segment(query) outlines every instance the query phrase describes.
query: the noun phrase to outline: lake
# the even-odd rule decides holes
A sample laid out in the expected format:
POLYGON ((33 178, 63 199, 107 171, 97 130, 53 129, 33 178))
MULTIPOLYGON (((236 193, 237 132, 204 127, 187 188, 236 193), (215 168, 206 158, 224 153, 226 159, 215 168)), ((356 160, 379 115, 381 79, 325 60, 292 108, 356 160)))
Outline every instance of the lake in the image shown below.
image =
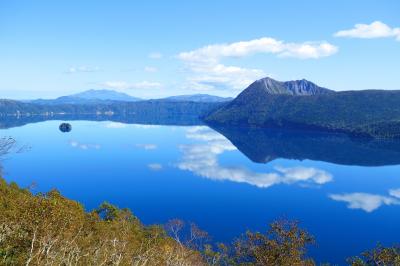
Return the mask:
POLYGON ((65 196, 83 203, 86 209, 91 210, 106 200, 122 208, 129 207, 144 224, 165 223, 173 217, 196 223, 201 228, 209 232, 215 242, 229 242, 247 230, 265 230, 270 222, 280 218, 295 219, 316 238, 317 245, 311 249, 311 255, 319 260, 343 264, 345 258, 374 247, 377 242, 388 245, 399 241, 400 237, 400 146, 399 141, 383 141, 351 138, 346 135, 276 130, 213 128, 203 125, 162 125, 130 124, 107 121, 71 121, 72 131, 64 134, 58 128, 61 122, 56 120, 21 124, 0 130, 1 136, 13 136, 21 150, 4 156, 1 161, 4 179, 14 181, 24 188, 33 185, 33 192, 41 192, 56 188, 65 196))

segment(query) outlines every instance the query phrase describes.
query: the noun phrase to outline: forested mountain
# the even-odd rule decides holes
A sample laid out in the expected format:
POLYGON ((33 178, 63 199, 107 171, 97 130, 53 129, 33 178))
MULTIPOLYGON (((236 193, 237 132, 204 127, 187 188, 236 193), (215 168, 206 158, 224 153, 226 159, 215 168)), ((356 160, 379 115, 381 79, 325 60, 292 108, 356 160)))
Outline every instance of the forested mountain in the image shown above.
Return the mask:
POLYGON ((232 100, 234 98, 226 97, 221 97, 207 94, 203 94, 181 95, 173 96, 157 99, 147 100, 136 97, 131 96, 125 93, 115 91, 111 90, 88 90, 80 93, 64 96, 59 97, 55 99, 40 99, 23 101, 27 103, 32 103, 46 105, 74 104, 109 104, 117 102, 127 102, 150 101, 179 102, 203 102, 207 103, 209 102, 213 103, 220 102, 224 102, 232 100))
POLYGON ((249 85, 247 89, 242 92, 238 97, 240 96, 241 98, 249 96, 248 93, 261 94, 272 94, 295 95, 313 95, 330 94, 335 91, 320 87, 313 83, 304 79, 300 80, 288 81, 284 82, 278 81, 268 77, 257 80, 249 85))
POLYGON ((254 83, 237 96, 233 101, 206 115, 204 119, 207 123, 238 126, 273 127, 296 128, 322 130, 348 133, 356 135, 386 138, 400 137, 400 91, 372 90, 334 92, 317 86, 311 82, 303 81, 304 86, 292 85, 283 86, 282 84, 296 84, 300 81, 286 82, 276 82, 268 78, 254 83))

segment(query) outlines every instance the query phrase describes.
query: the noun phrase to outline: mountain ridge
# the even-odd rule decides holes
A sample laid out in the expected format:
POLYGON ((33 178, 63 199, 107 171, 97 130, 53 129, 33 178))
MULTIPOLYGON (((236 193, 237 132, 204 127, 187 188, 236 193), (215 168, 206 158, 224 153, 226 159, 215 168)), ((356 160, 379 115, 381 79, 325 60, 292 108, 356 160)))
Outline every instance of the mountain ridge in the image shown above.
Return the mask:
POLYGON ((203 102, 224 102, 229 101, 234 99, 231 97, 223 97, 207 94, 189 94, 187 95, 181 95, 171 96, 163 98, 157 99, 155 100, 174 101, 184 101, 203 102))
POLYGON ((255 81, 246 88, 243 92, 251 90, 259 90, 269 94, 275 94, 296 95, 300 96, 317 95, 323 94, 334 93, 335 91, 324 88, 319 86, 312 82, 305 79, 299 80, 286 81, 284 82, 275 80, 269 77, 266 77, 255 81))
POLYGON ((128 95, 128 94, 112 90, 102 89, 97 90, 93 89, 92 89, 74 94, 59 97, 55 99, 37 99, 24 102, 26 102, 38 104, 42 104, 46 105, 47 104, 51 105, 62 104, 95 104, 111 102, 115 101, 130 102, 134 102, 142 100, 142 99, 128 95))
POLYGON ((102 89, 98 90, 93 89, 73 94, 59 97, 55 99, 41 99, 27 100, 22 102, 46 105, 73 104, 110 104, 114 102, 127 102, 150 101, 178 102, 206 102, 213 103, 226 102, 234 99, 230 97, 223 97, 207 94, 195 94, 181 95, 171 96, 163 98, 151 99, 144 99, 132 96, 122 92, 118 92, 113 90, 102 89))
POLYGON ((308 81, 293 81, 286 83, 287 87, 283 87, 284 82, 280 82, 267 78, 258 81, 254 82, 242 92, 232 101, 205 115, 203 119, 206 123, 213 124, 236 126, 265 127, 274 127, 341 132, 356 135, 380 138, 400 138, 400 91, 371 90, 359 91, 347 91, 335 92, 318 86, 308 81), (291 93, 290 90, 301 89, 305 82, 307 82, 308 89, 300 93, 291 93))
POLYGON ((75 97, 85 99, 109 100, 120 101, 136 101, 143 100, 140 98, 131 96, 125 93, 112 90, 104 89, 97 89, 99 90, 94 89, 90 89, 82 92, 70 95, 70 97, 75 97))

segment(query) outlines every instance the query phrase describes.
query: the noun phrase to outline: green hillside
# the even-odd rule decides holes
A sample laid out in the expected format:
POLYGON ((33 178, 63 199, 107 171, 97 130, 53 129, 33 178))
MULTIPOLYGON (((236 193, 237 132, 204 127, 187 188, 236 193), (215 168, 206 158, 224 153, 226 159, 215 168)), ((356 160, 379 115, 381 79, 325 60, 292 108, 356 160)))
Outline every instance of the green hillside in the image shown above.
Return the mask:
POLYGON ((350 133, 348 134, 384 138, 400 138, 400 91, 371 90, 359 91, 349 91, 310 95, 299 95, 275 94, 259 88, 254 88, 250 86, 231 102, 205 116, 204 121, 208 123, 215 124, 241 126, 270 127, 276 127, 310 129, 350 133))

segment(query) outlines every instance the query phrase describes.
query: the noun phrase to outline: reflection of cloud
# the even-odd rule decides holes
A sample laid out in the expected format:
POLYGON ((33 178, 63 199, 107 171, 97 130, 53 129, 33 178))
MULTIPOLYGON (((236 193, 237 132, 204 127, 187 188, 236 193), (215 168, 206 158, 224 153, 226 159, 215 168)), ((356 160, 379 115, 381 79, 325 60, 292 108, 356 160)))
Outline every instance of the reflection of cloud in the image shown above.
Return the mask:
POLYGON ((195 126, 190 128, 187 131, 186 137, 190 139, 192 139, 204 141, 221 141, 229 143, 233 148, 233 149, 237 149, 227 141, 225 137, 218 133, 209 129, 209 128, 202 126, 195 126))
POLYGON ((161 164, 156 163, 152 163, 147 165, 149 169, 155 171, 159 171, 163 169, 161 168, 163 168, 161 164))
POLYGON ((126 128, 127 126, 127 124, 116 122, 110 122, 106 124, 105 127, 108 128, 126 128))
POLYGON ((392 205, 396 204, 396 205, 400 204, 400 201, 394 198, 375 194, 363 193, 346 193, 342 194, 332 194, 328 196, 335 201, 341 201, 347 203, 347 207, 351 209, 361 209, 367 212, 371 212, 377 209, 383 205, 392 205))
POLYGON ((226 151, 232 151, 237 149, 227 140, 221 135, 205 127, 196 127, 189 129, 186 137, 207 142, 204 144, 181 145, 180 147, 183 152, 183 159, 178 165, 178 169, 191 171, 197 175, 214 180, 227 180, 242 183, 247 183, 262 188, 266 188, 278 184, 290 184, 299 182, 304 183, 308 183, 323 184, 332 180, 332 176, 327 172, 314 168, 296 167, 292 168, 276 167, 276 172, 266 173, 257 173, 243 167, 233 167, 221 166, 218 161, 218 156, 226 151))
POLYGON ((146 150, 152 150, 157 149, 158 146, 155 144, 136 144, 136 147, 142 148, 146 150))
POLYGON ((100 149, 101 147, 101 145, 99 144, 91 144, 79 143, 78 141, 72 140, 68 143, 72 146, 72 147, 77 148, 84 150, 93 149, 100 149))
POLYGON ((275 169, 283 174, 285 182, 286 183, 292 183, 300 181, 306 181, 312 179, 313 182, 317 184, 323 184, 331 181, 332 180, 332 176, 328 173, 325 171, 314 168, 308 167, 309 168, 303 167, 296 167, 290 168, 276 167, 275 169))
POLYGON ((399 198, 400 198, 400 189, 391 189, 390 191, 389 189, 389 194, 394 197, 399 198))

